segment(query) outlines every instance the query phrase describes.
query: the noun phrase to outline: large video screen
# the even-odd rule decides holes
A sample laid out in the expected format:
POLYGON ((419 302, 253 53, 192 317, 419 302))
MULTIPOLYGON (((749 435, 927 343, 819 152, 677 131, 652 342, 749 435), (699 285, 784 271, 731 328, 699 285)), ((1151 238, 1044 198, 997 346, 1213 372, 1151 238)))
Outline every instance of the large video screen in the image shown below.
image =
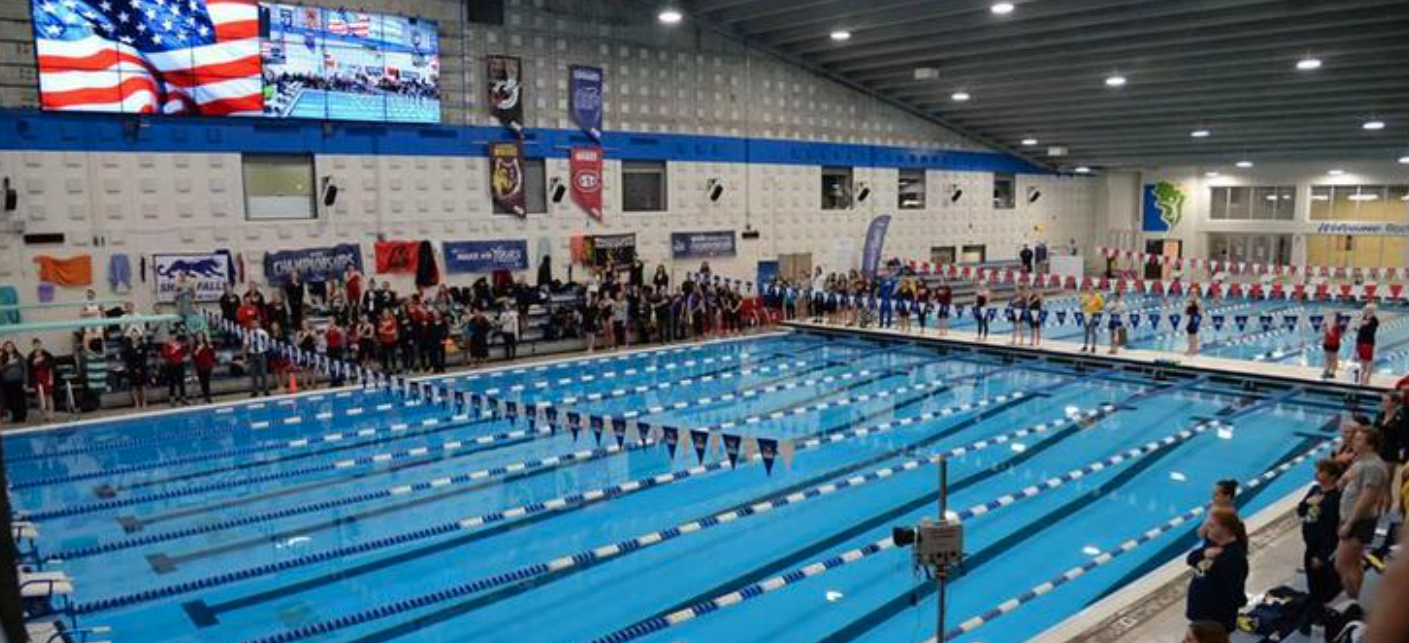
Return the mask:
POLYGON ((242 116, 435 123, 440 120, 438 39, 436 22, 348 10, 259 3, 252 0, 31 0, 43 110, 210 116, 242 116))

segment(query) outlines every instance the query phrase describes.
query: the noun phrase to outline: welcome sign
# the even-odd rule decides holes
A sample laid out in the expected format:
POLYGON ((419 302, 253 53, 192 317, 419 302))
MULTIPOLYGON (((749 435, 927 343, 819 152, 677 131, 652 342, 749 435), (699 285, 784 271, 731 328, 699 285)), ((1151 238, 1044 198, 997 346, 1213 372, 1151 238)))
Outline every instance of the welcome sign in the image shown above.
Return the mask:
POLYGON ((1396 237, 1409 237, 1409 224, 1386 222, 1330 221, 1314 222, 1314 234, 1341 235, 1387 236, 1396 237))

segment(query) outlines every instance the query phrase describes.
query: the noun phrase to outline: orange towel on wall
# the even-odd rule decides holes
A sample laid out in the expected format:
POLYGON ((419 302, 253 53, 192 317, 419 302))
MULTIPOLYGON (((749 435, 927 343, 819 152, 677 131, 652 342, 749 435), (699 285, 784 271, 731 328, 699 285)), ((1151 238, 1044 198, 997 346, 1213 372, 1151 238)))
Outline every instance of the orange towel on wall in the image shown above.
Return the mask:
POLYGON ((84 254, 64 259, 56 258, 44 255, 37 256, 32 260, 39 265, 39 275, 40 281, 67 287, 84 287, 93 284, 92 256, 84 254))

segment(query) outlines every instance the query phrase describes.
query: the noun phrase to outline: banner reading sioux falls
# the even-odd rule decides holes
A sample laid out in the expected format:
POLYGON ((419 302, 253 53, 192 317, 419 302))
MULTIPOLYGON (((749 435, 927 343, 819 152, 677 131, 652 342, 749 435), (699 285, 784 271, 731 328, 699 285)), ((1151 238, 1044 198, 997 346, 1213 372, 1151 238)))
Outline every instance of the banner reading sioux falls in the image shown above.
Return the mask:
POLYGON ((599 222, 603 220, 602 202, 602 180, 603 152, 601 147, 573 147, 570 152, 570 167, 571 185, 573 200, 591 216, 599 222))
POLYGON ((490 155, 491 171, 490 184, 493 200, 503 212, 514 214, 522 218, 526 216, 522 147, 519 143, 494 143, 490 145, 490 155))

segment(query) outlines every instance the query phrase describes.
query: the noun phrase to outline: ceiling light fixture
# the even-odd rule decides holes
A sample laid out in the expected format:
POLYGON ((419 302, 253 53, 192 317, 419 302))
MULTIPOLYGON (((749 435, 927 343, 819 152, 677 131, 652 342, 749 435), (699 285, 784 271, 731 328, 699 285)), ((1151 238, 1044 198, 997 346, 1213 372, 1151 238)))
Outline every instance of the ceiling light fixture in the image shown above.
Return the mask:
POLYGON ((1190 132, 1190 136, 1194 138, 1205 138, 1210 136, 1210 131, 1206 129, 1197 129, 1190 132))
POLYGON ((1370 120, 1362 124, 1362 129, 1372 131, 1383 130, 1386 125, 1384 121, 1378 120, 1370 120))
MULTIPOLYGON (((1030 137, 1025 138, 1020 142, 1024 146, 1035 146, 1039 144, 1038 139, 1030 137)), ((1404 159, 1401 159, 1401 162, 1404 162, 1404 159)), ((1404 158, 1409 159, 1409 156, 1404 158)))
POLYGON ((1401 164, 1409 165, 1409 155, 1404 155, 1406 156, 1402 156, 1398 159, 1398 163, 1401 164))
POLYGON ((1328 171, 1328 176, 1341 176, 1345 174, 1344 170, 1338 169, 1332 169, 1328 171))
POLYGON ((831 40, 840 42, 849 40, 851 36, 851 32, 843 29, 839 29, 831 32, 830 37, 831 40))
POLYGON ((1373 201, 1378 200, 1379 196, 1373 193, 1359 193, 1350 195, 1346 198, 1351 201, 1363 202, 1364 201, 1373 201))
POLYGON ((958 102, 962 102, 970 100, 971 96, 970 94, 964 91, 958 91, 951 94, 951 99, 958 102))
POLYGON ((668 8, 659 12, 658 17, 659 22, 663 24, 672 25, 680 23, 683 19, 683 15, 678 9, 668 8))
POLYGON ((991 12, 996 15, 1007 15, 1012 13, 1015 9, 1014 4, 1007 2, 1000 2, 992 5, 991 8, 991 12))
POLYGON ((1105 85, 1109 87, 1122 87, 1127 83, 1127 79, 1124 76, 1117 74, 1105 78, 1105 85))
POLYGON ((1236 167, 1245 169, 1254 167, 1254 162, 1247 160, 1241 160, 1236 163, 1236 167))
POLYGON ((1298 61, 1295 67, 1299 70, 1308 71, 1317 69, 1322 66, 1322 62, 1320 59, 1308 56, 1298 61))
POLYGON ((1221 176, 1219 172, 1215 171, 1209 171, 1205 173, 1205 177, 1210 178, 1216 178, 1221 176))
POLYGON ((1092 170, 1086 166, 1077 166, 1074 170, 1075 173, 1082 174, 1089 174, 1092 170))

